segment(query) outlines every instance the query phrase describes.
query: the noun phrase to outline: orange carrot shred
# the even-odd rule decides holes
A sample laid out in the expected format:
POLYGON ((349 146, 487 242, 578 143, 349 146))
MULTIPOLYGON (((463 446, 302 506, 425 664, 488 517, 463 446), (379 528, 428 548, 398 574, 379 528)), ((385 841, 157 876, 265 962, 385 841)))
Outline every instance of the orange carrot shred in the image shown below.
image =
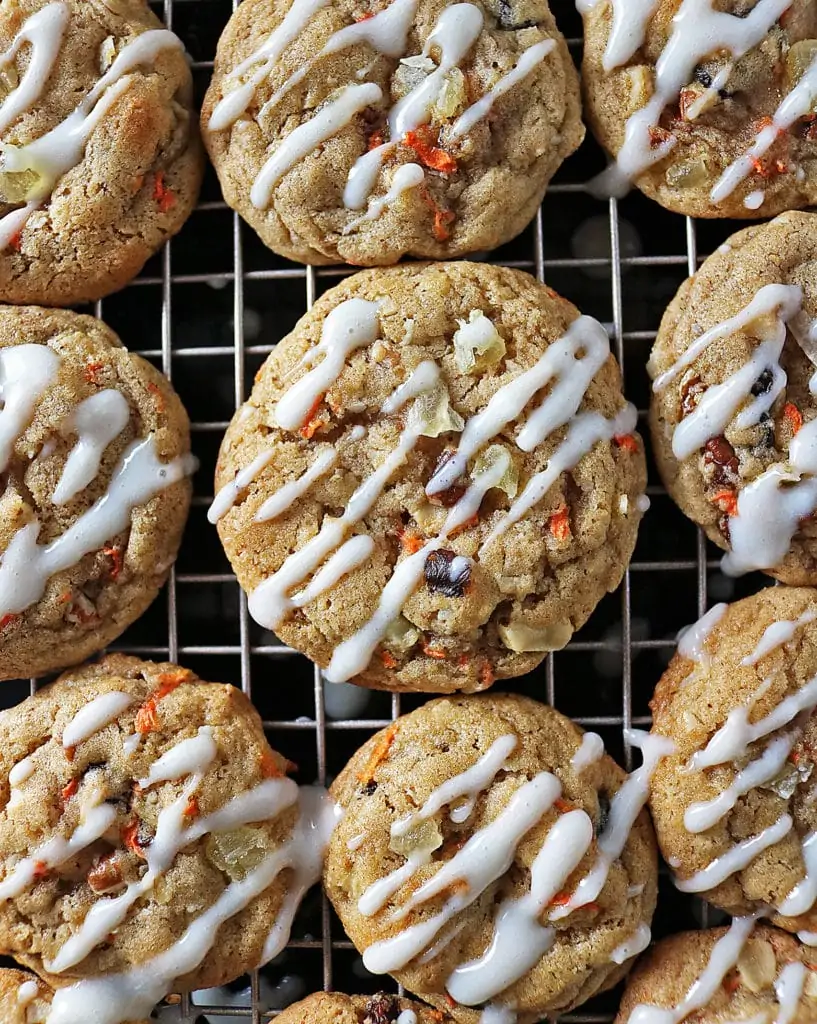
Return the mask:
POLYGON ((84 376, 87 383, 96 385, 99 383, 98 378, 99 371, 103 370, 103 364, 100 362, 89 362, 86 366, 84 372, 84 376))
POLYGON ((561 813, 566 813, 573 809, 573 805, 569 802, 561 798, 557 798, 554 802, 555 808, 561 813))
POLYGON ((453 1009, 457 1006, 456 1001, 449 995, 451 994, 446 993, 446 1000, 449 1007, 453 1009))
POLYGON ((41 861, 36 861, 34 869, 34 879, 40 879, 45 878, 50 872, 49 866, 41 861))
POLYGON ((368 151, 378 148, 384 144, 384 135, 382 129, 377 129, 370 136, 367 147, 368 151))
POLYGON ((107 547, 103 549, 103 554, 112 559, 112 566, 109 575, 111 580, 116 581, 121 573, 123 565, 123 558, 121 549, 118 547, 107 547))
POLYGON ((264 778, 279 778, 283 777, 284 773, 281 769, 275 757, 271 751, 265 751, 260 757, 261 772, 264 778))
POLYGON ((187 670, 180 670, 175 672, 163 673, 159 676, 159 685, 140 707, 136 713, 135 725, 137 732, 143 735, 159 728, 159 720, 157 710, 157 704, 190 676, 187 670))
POLYGON ((164 396, 159 386, 153 382, 149 382, 147 388, 154 397, 157 407, 160 412, 164 412, 165 408, 165 401, 164 396))
POLYGON ((428 656, 436 660, 447 660, 447 653, 442 649, 433 647, 433 646, 425 642, 423 642, 421 646, 424 653, 428 656))
POLYGON ((446 241, 450 238, 451 232, 448 226, 455 220, 455 216, 453 212, 446 210, 438 209, 435 210, 434 218, 433 233, 436 240, 442 242, 446 241))
POLYGON ((491 662, 486 659, 480 670, 480 681, 483 687, 487 688, 491 686, 495 680, 495 674, 491 662))
POLYGON ((12 235, 7 244, 9 248, 17 252, 20 252, 22 247, 22 228, 12 235))
POLYGON ((393 722, 381 735, 372 752, 365 768, 357 774, 357 780, 365 785, 372 781, 377 767, 385 760, 389 753, 399 728, 398 723, 393 722))
POLYGON ((569 519, 569 515, 567 507, 563 506, 554 513, 549 522, 549 529, 552 536, 559 541, 565 541, 569 539, 571 535, 571 531, 569 519))
POLYGON ((317 417, 318 411, 325 397, 325 393, 322 393, 315 401, 309 411, 302 426, 299 429, 298 433, 306 440, 310 440, 318 429, 325 424, 325 420, 317 417))
POLYGON ((360 23, 372 19, 374 16, 374 12, 369 11, 354 17, 355 22, 360 23))
POLYGON ((386 650, 381 650, 380 655, 381 661, 385 668, 390 669, 394 669, 398 664, 397 660, 392 653, 386 650))
POLYGON ((725 990, 730 993, 734 993, 740 986, 740 979, 737 973, 733 972, 725 977, 722 983, 725 990))
POLYGON ((64 749, 66 759, 70 764, 75 760, 76 746, 71 746, 64 749))
POLYGON ((409 554, 413 554, 420 550, 424 544, 423 538, 417 533, 411 530, 399 530, 398 535, 403 551, 409 554))
POLYGON ((414 150, 422 163, 429 168, 445 174, 453 174, 457 169, 456 160, 448 153, 435 144, 434 132, 427 124, 415 130, 406 132, 403 138, 405 143, 414 150))
POLYGON ((5 615, 0 618, 0 630, 4 629, 5 627, 9 625, 15 620, 20 617, 16 614, 10 613, 5 615))
POLYGON ((783 414, 790 426, 793 434, 797 433, 803 425, 803 420, 802 415, 797 407, 792 402, 788 402, 784 405, 783 414))
POLYGON ((139 822, 134 820, 122 830, 122 840, 125 847, 142 859, 146 859, 143 849, 138 839, 139 822))
POLYGON ((167 213, 176 203, 176 197, 173 191, 165 185, 165 175, 163 171, 158 171, 155 177, 153 197, 158 204, 161 213, 167 213))
POLYGON ((734 491, 728 489, 724 489, 715 494, 712 500, 721 510, 732 518, 738 514, 738 505, 737 496, 734 491))
POLYGON ((73 796, 76 794, 79 788, 79 784, 77 779, 73 778, 63 789, 61 792, 62 801, 66 802, 73 796))
POLYGON ((192 796, 185 807, 184 816, 189 817, 196 817, 199 813, 199 804, 196 797, 192 796))
POLYGON ((630 434, 625 435, 614 435, 614 441, 618 447, 635 454, 638 452, 639 448, 636 438, 630 434))

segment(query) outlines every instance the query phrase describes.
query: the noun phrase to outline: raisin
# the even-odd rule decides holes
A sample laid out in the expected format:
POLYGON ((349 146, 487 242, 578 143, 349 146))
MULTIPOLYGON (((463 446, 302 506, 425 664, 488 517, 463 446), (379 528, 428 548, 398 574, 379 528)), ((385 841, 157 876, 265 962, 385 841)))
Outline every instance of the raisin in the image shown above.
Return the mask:
MULTIPOLYGON (((444 491, 429 496, 430 503, 442 507, 449 508, 456 504, 464 494, 467 488, 465 481, 461 477, 444 491)), ((439 456, 432 474, 432 479, 456 454, 453 449, 445 449, 439 456)))
POLYGON ((515 31, 538 26, 538 22, 534 20, 515 21, 513 3, 509 0, 499 0, 499 14, 498 19, 500 27, 505 30, 515 31))
POLYGON ((471 564, 467 559, 457 556, 453 550, 441 549, 432 552, 427 556, 424 569, 424 573, 426 584, 432 592, 440 592, 449 597, 462 597, 471 576, 471 564))
POLYGON ((766 394, 770 391, 773 383, 773 374, 771 369, 765 368, 761 373, 750 389, 753 396, 756 397, 766 394))
POLYGON ((609 821, 610 811, 610 802, 606 795, 599 793, 598 797, 599 809, 599 813, 594 830, 597 837, 605 830, 609 821))
POLYGON ((773 448, 775 444, 774 425, 771 415, 767 412, 761 415, 759 422, 762 434, 757 446, 768 448, 773 448))
POLYGON ((693 376, 683 385, 681 400, 681 405, 683 416, 689 416, 697 405, 706 388, 699 376, 693 376))
POLYGON ((379 993, 369 998, 365 1006, 365 1015, 363 1024, 395 1024, 399 1011, 399 1003, 394 995, 379 993))
POLYGON ((368 780, 363 786, 363 791, 365 795, 373 795, 377 788, 377 782, 373 780, 368 780))
POLYGON ((713 81, 712 75, 704 68, 699 66, 695 68, 694 77, 697 82, 705 88, 711 88, 713 81))
POLYGON ((733 484, 737 482, 739 463, 734 448, 724 436, 709 439, 704 446, 704 466, 710 470, 711 482, 717 485, 733 484))
POLYGON ((726 514, 722 514, 718 520, 718 526, 721 533, 727 543, 731 543, 731 538, 729 522, 729 516, 726 514))
POLYGON ((118 856, 115 852, 100 859, 91 870, 88 875, 88 882, 92 890, 96 893, 103 893, 123 885, 123 878, 118 856))

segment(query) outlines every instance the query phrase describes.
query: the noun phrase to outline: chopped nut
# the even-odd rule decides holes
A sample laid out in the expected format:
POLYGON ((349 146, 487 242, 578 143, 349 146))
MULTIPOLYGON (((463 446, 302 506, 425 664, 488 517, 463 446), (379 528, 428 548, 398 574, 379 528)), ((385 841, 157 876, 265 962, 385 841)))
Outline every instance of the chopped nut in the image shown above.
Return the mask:
POLYGON ((703 460, 708 482, 719 486, 726 485, 734 485, 738 483, 739 462, 733 447, 724 436, 708 439, 704 447, 703 460))
POLYGON ((412 854, 423 853, 430 853, 440 848, 443 842, 443 837, 437 824, 432 818, 422 822, 404 834, 394 835, 390 840, 389 849, 398 854, 407 858, 412 854))
POLYGON ((518 653, 535 652, 545 652, 561 650, 566 646, 573 634, 573 626, 568 622, 557 622, 544 627, 532 627, 522 622, 515 622, 511 620, 507 625, 501 624, 497 628, 503 644, 509 649, 518 653))
POLYGON ((752 938, 745 946, 738 960, 738 971, 742 981, 754 994, 772 986, 777 973, 777 965, 774 950, 771 944, 764 939, 752 938))
POLYGON ((399 1004, 395 996, 384 993, 379 993, 369 998, 365 1006, 365 1015, 363 1024, 395 1024, 399 1011, 399 1004))
POLYGON ((88 882, 92 890, 96 893, 104 893, 120 887, 124 882, 119 858, 117 853, 112 853, 100 859, 88 873, 88 882))

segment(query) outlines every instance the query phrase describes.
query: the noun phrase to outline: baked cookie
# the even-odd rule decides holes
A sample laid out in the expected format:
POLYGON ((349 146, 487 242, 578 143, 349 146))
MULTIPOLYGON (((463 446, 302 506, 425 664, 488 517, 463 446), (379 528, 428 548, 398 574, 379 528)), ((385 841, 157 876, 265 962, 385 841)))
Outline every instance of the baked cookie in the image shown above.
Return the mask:
POLYGON ((86 1024, 88 1006, 94 1006, 100 1024, 148 1015, 164 994, 220 985, 275 957, 285 943, 301 896, 319 877, 325 834, 335 820, 324 790, 300 788, 284 775, 289 763, 268 747, 259 716, 246 697, 232 686, 203 683, 188 669, 113 656, 72 671, 0 717, 0 947, 60 989, 54 997, 54 1017, 62 1024, 86 1024))
POLYGON ((721 565, 731 576, 760 568, 784 582, 797 585, 817 583, 817 418, 817 269, 817 215, 790 212, 767 224, 742 230, 705 261, 698 273, 684 283, 664 316, 648 366, 654 382, 650 419, 658 468, 670 494, 689 518, 703 527, 711 541, 728 551, 721 565))
MULTIPOLYGON (((48 1014, 51 1007, 54 993, 43 981, 32 974, 20 970, 0 968, 0 1024, 47 1024, 48 1014)), ((148 1024, 147 1020, 133 1024, 148 1024)))
POLYGON ((629 778, 605 752, 600 736, 582 731, 554 709, 517 695, 440 698, 403 717, 368 741, 338 776, 330 792, 344 813, 329 843, 323 886, 369 971, 393 974, 403 985, 462 1024, 478 1024, 480 1006, 490 1005, 499 1021, 501 1008, 514 1007, 522 1024, 568 1010, 619 981, 650 938, 649 924, 656 902, 657 869, 654 836, 645 805, 649 775, 667 742, 647 741, 645 766, 629 778))
POLYGON ((165 581, 178 551, 191 497, 190 475, 197 465, 191 455, 187 415, 168 381, 146 361, 129 353, 110 329, 92 317, 33 307, 0 307, 0 468, 4 486, 0 506, 0 679, 37 675, 74 664, 111 642, 150 605, 165 581))
POLYGON ((516 236, 534 216, 551 176, 583 140, 577 72, 545 0, 481 0, 456 4, 440 0, 247 0, 238 7, 219 43, 212 82, 202 111, 202 131, 228 204, 241 214, 271 249, 291 259, 316 264, 344 261, 360 266, 391 265, 404 256, 448 258, 498 246, 516 236))
POLYGON ((657 686, 652 705, 655 733, 672 741, 675 750, 658 765, 652 782, 651 809, 662 852, 676 873, 676 885, 684 892, 698 893, 734 915, 768 911, 777 925, 789 931, 817 930, 817 811, 813 753, 817 748, 817 720, 811 716, 817 704, 817 590, 777 586, 729 606, 718 605, 682 637, 679 650, 657 686))
POLYGON ((661 941, 639 963, 630 976, 615 1024, 651 1024, 672 1020, 694 1020, 698 1024, 723 1024, 727 1021, 759 1022, 784 1020, 793 1024, 811 1024, 817 1017, 817 954, 785 933, 763 925, 752 927, 752 920, 736 919, 730 928, 718 928, 675 935, 661 941))
POLYGON ((217 498, 210 512, 257 621, 327 669, 328 678, 377 688, 428 691, 476 690, 535 668, 549 650, 560 649, 588 617, 601 597, 618 585, 632 552, 644 503, 645 463, 634 410, 621 396, 621 379, 603 327, 525 273, 463 262, 362 272, 327 292, 273 352, 257 377, 252 395, 228 428, 216 470, 217 498))
POLYGON ((635 6, 627 0, 580 0, 585 30, 583 72, 586 117, 595 135, 615 161, 594 184, 604 194, 623 195, 632 184, 670 210, 697 217, 758 218, 817 203, 817 132, 814 127, 814 97, 817 87, 817 10, 811 0, 723 0, 717 4, 695 0, 655 0, 635 6))
POLYGON ((0 302, 70 305, 98 299, 125 285, 170 236, 180 229, 195 205, 203 170, 203 156, 192 109, 192 80, 181 41, 158 20, 143 0, 7 0, 0 10, 0 302))
POLYGON ((415 1001, 384 993, 367 996, 349 996, 344 994, 322 992, 314 994, 282 1011, 275 1019, 281 1024, 333 1024, 446 1024, 452 1020, 449 1016, 415 1001))

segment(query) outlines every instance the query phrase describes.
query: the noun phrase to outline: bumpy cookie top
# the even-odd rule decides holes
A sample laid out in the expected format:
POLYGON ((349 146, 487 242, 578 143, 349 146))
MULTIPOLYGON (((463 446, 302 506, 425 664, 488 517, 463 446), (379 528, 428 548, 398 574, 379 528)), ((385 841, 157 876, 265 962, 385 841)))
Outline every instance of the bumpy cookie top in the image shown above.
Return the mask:
POLYGON ((452 1020, 449 1016, 415 1001, 385 993, 366 996, 349 996, 344 994, 323 992, 314 994, 284 1010, 276 1019, 281 1024, 325 1024, 329 1021, 333 1024, 445 1024, 452 1020))
POLYGON ((784 1020, 793 1024, 811 1024, 817 1017, 817 961, 814 951, 798 943, 793 937, 767 926, 755 926, 751 919, 739 918, 730 927, 682 933, 659 942, 640 962, 630 977, 615 1024, 666 1024, 670 1021, 694 1020, 699 1024, 729 1024, 736 1021, 755 1022, 784 1020))
POLYGON ((165 993, 220 985, 267 961, 281 950, 302 894, 319 877, 324 833, 334 819, 322 790, 301 790, 284 774, 289 764, 267 746, 259 716, 241 692, 227 685, 205 684, 186 669, 114 655, 97 664, 74 670, 0 717, 0 946, 61 988, 55 997, 55 1017, 63 1024, 85 1024, 87 1005, 93 1005, 102 1024, 148 1015, 165 993))
POLYGON ((706 898, 734 914, 774 910, 774 922, 788 930, 817 930, 817 869, 815 865, 817 822, 813 750, 817 749, 817 723, 812 716, 817 703, 817 591, 807 588, 770 588, 730 606, 718 605, 682 637, 678 653, 660 681, 653 700, 654 732, 672 740, 676 750, 657 767, 652 786, 651 807, 662 851, 677 874, 676 884, 684 891, 706 894, 706 898))
POLYGON ((618 981, 650 939, 649 924, 656 901, 657 870, 654 837, 644 806, 649 775, 666 742, 647 742, 645 766, 629 778, 605 752, 600 736, 585 733, 551 708, 520 696, 440 698, 401 718, 362 747, 335 781, 331 793, 345 812, 330 842, 324 877, 325 889, 369 971, 394 974, 407 988, 464 1024, 475 1024, 481 1004, 517 1009, 520 1024, 571 1008, 618 981))
POLYGON ((578 79, 565 43, 544 0, 482 0, 456 4, 444 0, 244 0, 219 43, 213 81, 204 105, 201 125, 227 199, 275 251, 311 263, 346 261, 358 265, 394 264, 403 255, 443 258, 493 247, 517 234, 533 216, 552 174, 582 140, 578 79))
POLYGON ((759 568, 789 584, 817 583, 817 531, 812 514, 817 510, 817 281, 817 216, 795 212, 734 235, 682 287, 665 314, 648 367, 653 378, 651 423, 658 466, 670 493, 686 514, 704 527, 711 540, 729 551, 722 562, 726 572, 735 575, 759 568))
POLYGON ((328 292, 277 347, 259 374, 249 402, 237 413, 222 445, 216 480, 218 494, 211 513, 257 621, 328 669, 329 678, 389 689, 473 690, 534 668, 548 650, 561 648, 606 592, 617 586, 632 551, 642 510, 645 466, 634 410, 622 398, 619 372, 603 327, 524 273, 471 263, 403 267, 358 274, 328 292))
POLYGON ((817 12, 811 0, 664 0, 634 4, 628 0, 580 0, 586 24, 583 73, 589 122, 603 145, 617 158, 598 183, 599 189, 621 195, 632 182, 669 209, 699 217, 761 217, 813 204, 817 198, 817 134, 814 130, 814 97, 817 90, 817 12))
POLYGON ((51 1004, 52 992, 45 984, 33 975, 23 971, 11 969, 0 969, 0 1024, 44 1024, 51 1004))
POLYGON ((192 81, 180 39, 164 28, 142 0, 5 0, 0 9, 0 285, 0 301, 66 305, 96 299, 122 286, 184 221, 194 205, 202 172, 202 158, 191 107, 192 81))
POLYGON ((127 352, 117 337, 98 320, 68 312, 10 307, 0 308, 0 466, 4 488, 0 500, 0 679, 40 674, 78 662, 113 639, 148 606, 166 578, 177 551, 190 499, 190 483, 184 478, 193 471, 187 416, 167 380, 147 362, 127 352))

